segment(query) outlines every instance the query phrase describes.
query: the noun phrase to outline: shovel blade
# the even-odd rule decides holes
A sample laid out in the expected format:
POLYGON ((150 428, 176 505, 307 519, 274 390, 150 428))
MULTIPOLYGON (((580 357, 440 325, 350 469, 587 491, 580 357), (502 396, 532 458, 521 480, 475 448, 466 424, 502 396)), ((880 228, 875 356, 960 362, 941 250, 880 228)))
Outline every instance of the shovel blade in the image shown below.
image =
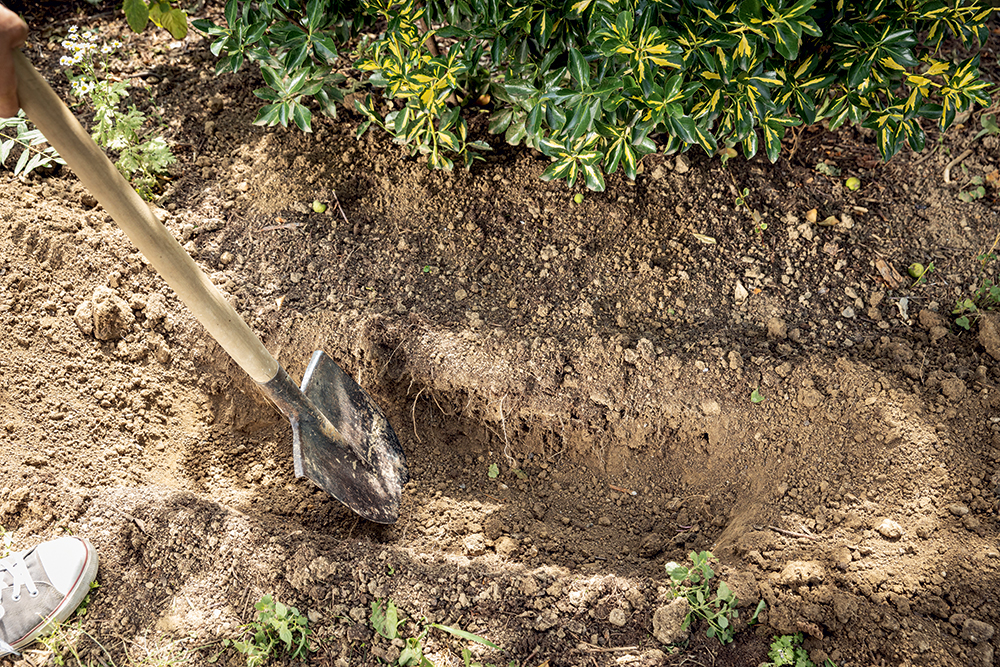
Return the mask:
POLYGON ((367 520, 384 524, 394 524, 398 518, 402 489, 409 477, 404 453, 395 433, 381 410, 361 387, 322 351, 315 351, 304 375, 296 406, 289 410, 279 405, 289 418, 293 429, 293 451, 296 476, 305 476, 367 520))

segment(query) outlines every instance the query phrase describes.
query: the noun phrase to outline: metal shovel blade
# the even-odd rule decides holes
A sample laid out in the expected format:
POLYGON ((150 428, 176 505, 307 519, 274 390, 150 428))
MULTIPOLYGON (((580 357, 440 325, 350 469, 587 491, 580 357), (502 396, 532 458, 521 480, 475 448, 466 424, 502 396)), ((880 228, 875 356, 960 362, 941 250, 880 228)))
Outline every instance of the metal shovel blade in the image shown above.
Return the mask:
POLYGON ((375 523, 390 524, 397 522, 402 490, 409 478, 404 453, 395 433, 380 409, 360 386, 322 351, 315 351, 310 361, 300 390, 282 368, 273 380, 258 384, 272 399, 290 421, 293 431, 293 454, 296 477, 305 476, 364 518, 375 523))

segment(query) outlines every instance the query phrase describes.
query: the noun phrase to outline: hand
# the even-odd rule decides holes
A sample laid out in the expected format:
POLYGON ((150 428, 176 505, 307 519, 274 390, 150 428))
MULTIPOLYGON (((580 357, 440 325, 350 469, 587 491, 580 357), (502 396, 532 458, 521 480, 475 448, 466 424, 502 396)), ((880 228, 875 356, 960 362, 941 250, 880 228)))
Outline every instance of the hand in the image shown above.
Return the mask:
POLYGON ((19 104, 17 94, 17 83, 12 56, 13 51, 22 47, 25 43, 28 31, 28 27, 21 18, 0 3, 0 118, 5 118, 17 115, 19 104))

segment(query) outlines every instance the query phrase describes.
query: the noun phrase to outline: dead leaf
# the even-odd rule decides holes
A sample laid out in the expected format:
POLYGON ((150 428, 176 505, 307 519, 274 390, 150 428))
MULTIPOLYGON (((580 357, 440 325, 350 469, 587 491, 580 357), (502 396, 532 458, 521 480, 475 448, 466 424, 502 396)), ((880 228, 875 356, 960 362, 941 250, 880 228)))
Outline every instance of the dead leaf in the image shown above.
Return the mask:
POLYGON ((693 236, 703 244, 717 244, 716 239, 710 236, 704 235, 697 233, 692 233, 693 236))
POLYGON ((806 212, 805 216, 807 221, 812 224, 816 224, 818 217, 818 212, 815 208, 806 212))
POLYGON ((823 226, 833 226, 839 224, 839 219, 835 216, 829 216, 823 220, 818 223, 818 225, 823 226))
POLYGON ((885 260, 879 257, 875 260, 876 267, 882 279, 890 289, 897 289, 906 284, 902 277, 895 269, 892 265, 888 264, 885 260))
POLYGON ((1000 188, 1000 170, 994 170, 985 177, 985 182, 990 185, 996 188, 1000 188))

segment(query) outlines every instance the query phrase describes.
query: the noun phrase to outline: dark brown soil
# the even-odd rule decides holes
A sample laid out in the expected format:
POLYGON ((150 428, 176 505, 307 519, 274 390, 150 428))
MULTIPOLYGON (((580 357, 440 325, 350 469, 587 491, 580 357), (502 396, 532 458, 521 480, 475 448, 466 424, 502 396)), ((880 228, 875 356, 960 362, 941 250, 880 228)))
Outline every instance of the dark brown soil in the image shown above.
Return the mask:
MULTIPOLYGON (((167 654, 204 664, 253 616, 253 603, 268 592, 310 615, 318 665, 375 665, 395 650, 367 622, 372 600, 391 598, 409 618, 458 625, 503 647, 472 650, 485 663, 531 667, 685 664, 758 666, 773 635, 804 632, 812 660, 840 665, 993 665, 1000 582, 997 536, 1000 483, 1000 344, 993 319, 979 319, 968 332, 954 325, 951 309, 996 269, 977 261, 1000 233, 997 188, 970 204, 957 196, 975 174, 985 177, 1000 167, 1000 136, 978 137, 979 109, 920 155, 905 153, 883 165, 867 131, 809 129, 790 137, 781 161, 720 161, 697 153, 649 156, 636 183, 611 176, 607 191, 575 204, 566 186, 539 181, 547 159, 486 136, 495 150, 470 172, 432 172, 378 133, 354 139, 358 118, 316 119, 314 134, 255 127, 257 72, 215 77, 207 43, 194 34, 180 44, 157 32, 132 37, 115 13, 80 17, 35 15, 28 55, 63 94, 68 86, 57 65, 62 33, 77 22, 132 44, 119 74, 134 77, 137 103, 155 98, 179 163, 156 211, 294 377, 300 379, 312 350, 323 349, 378 400, 403 443, 412 476, 396 526, 369 525, 292 470, 290 427, 205 332, 67 169, 17 178, 0 171, 0 522, 20 549, 67 531, 92 539, 102 558, 98 589, 82 626, 121 664, 167 654), (740 597, 742 631, 724 648, 695 623, 688 643, 666 646, 654 638, 652 616, 671 599, 663 565, 706 549, 720 558, 718 573, 740 597), (111 289, 132 316, 117 339, 102 341, 82 331, 73 316, 98 288, 111 289), (936 267, 925 285, 882 278, 885 263, 901 274, 916 260, 936 267), (742 189, 767 226, 760 234, 735 199, 742 189), (744 626, 760 598, 768 603, 757 627, 744 626), (944 168, 966 148, 968 155, 943 183, 944 168), (820 161, 840 169, 839 178, 817 172, 820 161), (323 215, 311 211, 314 198, 331 204, 323 215), (843 187, 848 175, 861 179, 856 193, 843 187)), ((424 641, 434 665, 460 665, 463 642, 437 631, 424 641)), ((982 60, 995 81, 997 30, 982 60)), ((51 654, 37 648, 23 659, 41 665, 51 654)), ((243 658, 229 650, 218 661, 238 665, 243 658)), ((104 655, 84 638, 84 657, 104 655)))

